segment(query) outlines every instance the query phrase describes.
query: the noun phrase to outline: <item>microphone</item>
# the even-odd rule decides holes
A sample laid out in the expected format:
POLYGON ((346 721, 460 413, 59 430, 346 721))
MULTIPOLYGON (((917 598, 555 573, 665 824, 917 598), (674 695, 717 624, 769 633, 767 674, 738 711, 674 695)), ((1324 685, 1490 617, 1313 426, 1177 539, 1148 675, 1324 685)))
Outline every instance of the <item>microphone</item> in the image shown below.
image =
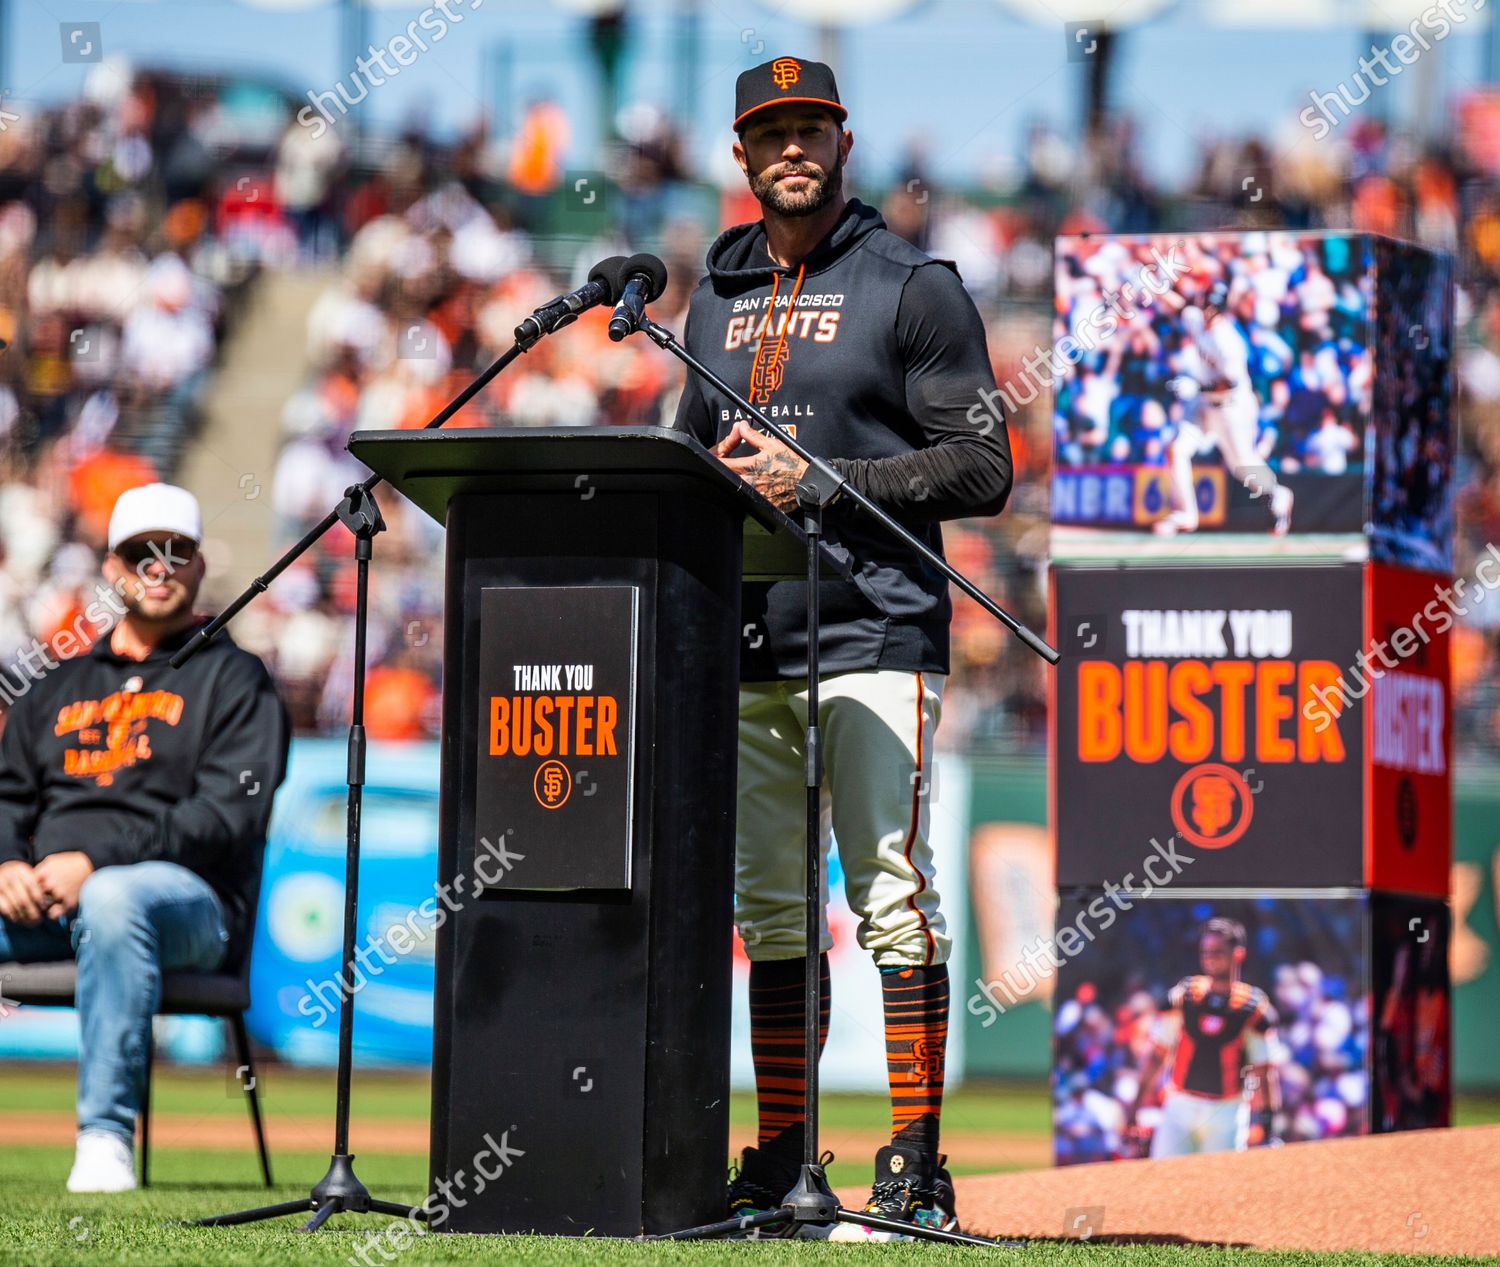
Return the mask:
POLYGON ((514 330, 516 342, 527 349, 541 338, 574 321, 581 312, 600 304, 617 300, 622 292, 624 266, 629 262, 625 256, 614 256, 602 261, 593 268, 585 285, 555 298, 537 309, 514 330))
POLYGON ((636 330, 643 315, 645 304, 658 298, 665 288, 667 280, 667 266, 658 258, 649 254, 637 254, 624 263, 621 274, 625 281, 609 325, 608 334, 612 341, 619 342, 636 330))

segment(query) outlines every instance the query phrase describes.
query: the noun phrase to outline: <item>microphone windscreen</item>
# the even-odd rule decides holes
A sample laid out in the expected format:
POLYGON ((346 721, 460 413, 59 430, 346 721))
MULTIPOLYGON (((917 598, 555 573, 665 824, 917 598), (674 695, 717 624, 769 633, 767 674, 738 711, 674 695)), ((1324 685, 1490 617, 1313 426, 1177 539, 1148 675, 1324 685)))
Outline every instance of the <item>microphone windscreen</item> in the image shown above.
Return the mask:
POLYGON ((626 267, 629 262, 625 256, 613 256, 599 262, 589 273, 588 280, 601 282, 608 290, 609 296, 608 303, 617 303, 622 295, 627 275, 626 267))
POLYGON ((648 299, 652 302, 659 297, 665 288, 668 276, 667 267, 661 259, 651 254, 643 253, 633 256, 625 263, 624 274, 626 278, 641 274, 649 279, 650 287, 648 299))

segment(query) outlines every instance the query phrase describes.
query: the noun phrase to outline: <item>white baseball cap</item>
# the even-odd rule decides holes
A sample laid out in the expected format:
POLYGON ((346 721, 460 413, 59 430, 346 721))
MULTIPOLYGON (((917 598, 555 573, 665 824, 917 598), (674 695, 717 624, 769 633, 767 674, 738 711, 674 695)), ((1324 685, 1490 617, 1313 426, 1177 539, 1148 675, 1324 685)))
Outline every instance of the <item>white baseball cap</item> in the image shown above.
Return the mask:
POLYGON ((197 499, 187 489, 163 483, 154 483, 126 490, 118 498, 113 509, 108 528, 108 547, 112 552, 122 543, 138 535, 155 532, 172 533, 199 543, 202 535, 201 513, 197 499))

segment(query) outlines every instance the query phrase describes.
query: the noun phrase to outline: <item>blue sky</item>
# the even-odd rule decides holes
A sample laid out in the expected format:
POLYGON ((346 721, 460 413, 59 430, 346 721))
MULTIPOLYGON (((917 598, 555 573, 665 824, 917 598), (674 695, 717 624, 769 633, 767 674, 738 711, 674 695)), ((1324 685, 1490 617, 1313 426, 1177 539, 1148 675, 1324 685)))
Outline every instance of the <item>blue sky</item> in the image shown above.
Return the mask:
MULTIPOLYGON (((1047 118, 1071 134, 1076 125, 1084 66, 1068 61, 1062 23, 1046 28, 1022 21, 995 0, 928 0, 903 18, 843 33, 836 67, 857 140, 857 158, 878 178, 888 173, 909 138, 923 136, 939 175, 963 176, 1013 155, 1029 121, 1047 118)), ((1327 91, 1353 76, 1363 44, 1356 29, 1228 30, 1208 23, 1209 0, 1184 0, 1166 17, 1131 32, 1124 41, 1113 98, 1142 120, 1149 164, 1158 176, 1175 182, 1189 170, 1196 140, 1205 133, 1269 132, 1292 121, 1313 87, 1327 91)), ((296 92, 327 89, 351 70, 342 53, 338 7, 271 12, 229 0, 0 0, 7 17, 4 83, 14 110, 77 95, 91 66, 62 63, 62 23, 99 22, 105 54, 192 69, 244 69, 272 76, 296 92)), ((581 19, 552 5, 515 0, 482 0, 482 7, 360 105, 361 119, 377 129, 420 117, 445 133, 488 111, 503 130, 525 99, 544 89, 557 95, 580 122, 570 166, 588 165, 596 110, 581 19)), ((701 57, 691 87, 697 106, 692 127, 695 156, 728 144, 734 79, 739 70, 783 51, 816 56, 818 33, 757 0, 701 0, 701 57)), ((626 96, 670 107, 682 90, 673 68, 680 0, 634 0, 626 96)), ((1485 42, 1474 21, 1427 53, 1439 101, 1480 82, 1485 42)), ((1417 67, 1412 67, 1367 105, 1404 120, 1415 110, 1417 67)), ((402 7, 372 9, 366 19, 369 40, 384 45, 424 8, 417 0, 402 7)), ((460 12, 474 0, 450 0, 460 12)))

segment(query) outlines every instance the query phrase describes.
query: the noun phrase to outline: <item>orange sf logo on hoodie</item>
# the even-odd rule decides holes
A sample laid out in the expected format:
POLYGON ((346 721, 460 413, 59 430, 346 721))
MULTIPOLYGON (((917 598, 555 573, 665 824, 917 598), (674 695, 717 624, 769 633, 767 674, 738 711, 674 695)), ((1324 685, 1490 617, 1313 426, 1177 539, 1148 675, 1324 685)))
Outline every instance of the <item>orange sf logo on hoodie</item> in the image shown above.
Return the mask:
POLYGON ((100 700, 78 700, 60 707, 53 732, 59 736, 76 733, 80 747, 64 749, 64 773, 73 777, 94 779, 98 786, 111 786, 115 771, 152 759, 147 723, 153 719, 177 726, 184 711, 184 697, 168 690, 116 692, 100 700))

